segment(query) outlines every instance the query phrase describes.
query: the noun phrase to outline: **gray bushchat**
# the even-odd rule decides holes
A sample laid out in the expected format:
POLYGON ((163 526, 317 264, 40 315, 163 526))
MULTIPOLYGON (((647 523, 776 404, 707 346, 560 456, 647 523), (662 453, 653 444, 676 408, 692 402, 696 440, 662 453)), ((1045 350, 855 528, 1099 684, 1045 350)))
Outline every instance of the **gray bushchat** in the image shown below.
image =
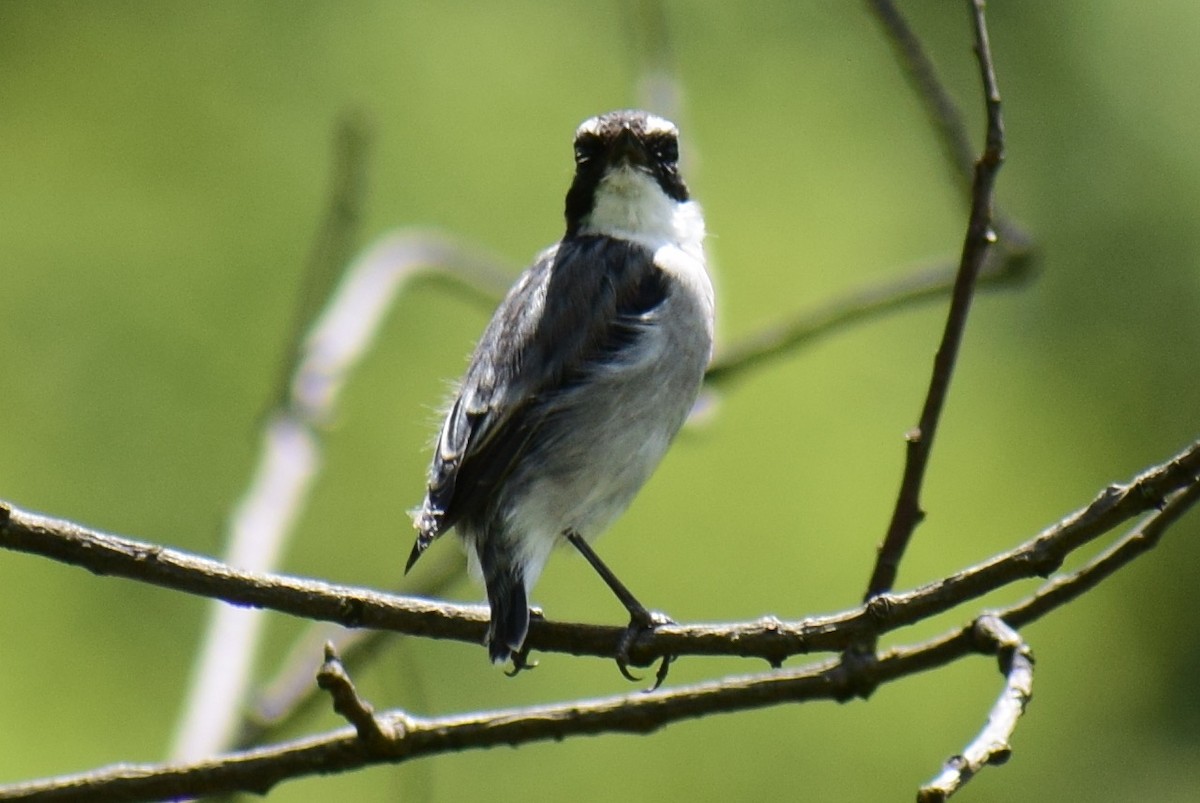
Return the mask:
POLYGON ((486 642, 493 662, 524 666, 523 649, 530 623, 529 596, 554 545, 566 540, 579 549, 629 610, 632 621, 616 657, 624 675, 628 647, 637 633, 662 621, 641 605, 596 556, 589 544, 626 509, 654 470, 694 404, 713 348, 714 299, 703 248, 705 222, 678 171, 678 131, 670 121, 642 111, 616 111, 584 121, 574 135, 575 174, 565 202, 566 231, 561 241, 540 253, 507 294, 481 337, 437 439, 423 504, 413 513, 417 535, 406 572, 435 539, 453 527, 465 542, 471 572, 485 583, 491 614, 486 642))

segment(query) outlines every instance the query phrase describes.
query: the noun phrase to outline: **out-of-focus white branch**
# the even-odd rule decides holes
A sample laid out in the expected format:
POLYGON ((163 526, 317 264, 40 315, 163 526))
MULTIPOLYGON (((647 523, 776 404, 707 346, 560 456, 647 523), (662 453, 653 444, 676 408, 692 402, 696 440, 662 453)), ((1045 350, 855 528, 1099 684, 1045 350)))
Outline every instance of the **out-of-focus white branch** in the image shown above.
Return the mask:
MULTIPOLYGON (((321 466, 319 427, 334 417, 342 389, 377 337, 381 325, 410 278, 430 272, 446 274, 464 286, 487 297, 496 297, 508 281, 496 260, 472 250, 435 231, 399 230, 380 239, 350 266, 305 340, 283 405, 270 416, 263 437, 263 447, 253 481, 231 517, 225 561, 237 568, 260 573, 275 570, 321 466)), ((223 751, 235 737, 247 691, 263 621, 263 611, 234 608, 218 602, 213 605, 170 757, 175 761, 194 761, 223 751)))
MULTIPOLYGON (((319 467, 319 445, 313 432, 295 417, 286 414, 272 418, 265 430, 261 460, 251 484, 232 516, 226 558, 231 565, 250 571, 269 571, 276 566, 319 467)), ((232 607, 214 601, 200 654, 194 667, 191 685, 171 755, 175 761, 191 761, 215 754, 231 740, 251 674, 255 652, 264 620, 262 611, 232 607)))
POLYGON ((383 321, 398 297, 405 282, 420 271, 444 272, 491 300, 499 299, 511 278, 496 267, 498 260, 462 246, 447 235, 434 230, 401 230, 383 237, 350 266, 334 297, 316 321, 306 343, 291 389, 292 402, 306 418, 314 422, 327 422, 346 380, 373 342, 383 321))

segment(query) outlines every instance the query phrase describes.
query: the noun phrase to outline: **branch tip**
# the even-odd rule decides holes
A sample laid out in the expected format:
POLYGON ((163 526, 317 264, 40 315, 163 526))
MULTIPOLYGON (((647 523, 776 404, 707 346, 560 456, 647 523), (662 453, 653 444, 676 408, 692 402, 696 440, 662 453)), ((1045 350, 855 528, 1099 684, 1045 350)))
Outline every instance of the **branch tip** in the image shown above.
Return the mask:
POLYGON ((1019 720, 1032 696, 1033 662, 1032 652, 1021 636, 998 615, 986 614, 977 618, 970 628, 977 651, 996 654, 1005 680, 1004 688, 989 714, 987 724, 963 752, 948 759, 938 776, 919 790, 917 801, 944 801, 956 792, 984 767, 1003 764, 1011 757, 1012 751, 1009 742, 1019 720))
POLYGON ((359 695, 342 662, 333 643, 325 642, 325 659, 317 675, 317 685, 330 694, 335 712, 352 724, 361 740, 374 749, 390 748, 404 739, 405 732, 402 726, 398 727, 403 720, 395 717, 385 721, 375 715, 373 707, 359 695))

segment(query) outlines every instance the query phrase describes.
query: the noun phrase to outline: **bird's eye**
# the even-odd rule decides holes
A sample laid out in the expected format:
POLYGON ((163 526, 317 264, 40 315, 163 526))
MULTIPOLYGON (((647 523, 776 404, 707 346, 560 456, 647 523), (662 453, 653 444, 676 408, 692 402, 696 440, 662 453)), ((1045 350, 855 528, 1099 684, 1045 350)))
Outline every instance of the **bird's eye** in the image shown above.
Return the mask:
POLYGON ((575 160, 577 165, 581 165, 600 155, 602 148, 599 139, 593 136, 584 136, 577 139, 575 143, 575 160))
POLYGON ((678 141, 673 137, 663 137, 655 140, 651 145, 651 150, 656 160, 660 163, 673 163, 678 161, 679 157, 678 141))

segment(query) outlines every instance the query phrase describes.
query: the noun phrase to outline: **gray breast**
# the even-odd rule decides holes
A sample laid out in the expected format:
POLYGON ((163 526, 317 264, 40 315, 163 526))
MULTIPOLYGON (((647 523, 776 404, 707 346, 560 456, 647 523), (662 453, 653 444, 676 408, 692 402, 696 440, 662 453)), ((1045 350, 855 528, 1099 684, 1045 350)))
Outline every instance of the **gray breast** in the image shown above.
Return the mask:
MULTIPOLYGON (((681 275, 680 260, 691 260, 681 252, 661 249, 653 253, 643 246, 622 242, 614 255, 633 262, 619 269, 617 295, 633 300, 612 325, 620 329, 576 368, 575 375, 547 401, 547 413, 531 448, 509 478, 504 515, 511 527, 525 536, 539 534, 551 539, 570 529, 590 539, 598 535, 624 510, 658 464, 694 403, 712 347, 712 292, 702 265, 697 262, 681 275), (657 286, 658 302, 647 306, 644 291, 639 299, 636 287, 657 286)), ((595 313, 591 308, 579 307, 581 315, 595 313)))

